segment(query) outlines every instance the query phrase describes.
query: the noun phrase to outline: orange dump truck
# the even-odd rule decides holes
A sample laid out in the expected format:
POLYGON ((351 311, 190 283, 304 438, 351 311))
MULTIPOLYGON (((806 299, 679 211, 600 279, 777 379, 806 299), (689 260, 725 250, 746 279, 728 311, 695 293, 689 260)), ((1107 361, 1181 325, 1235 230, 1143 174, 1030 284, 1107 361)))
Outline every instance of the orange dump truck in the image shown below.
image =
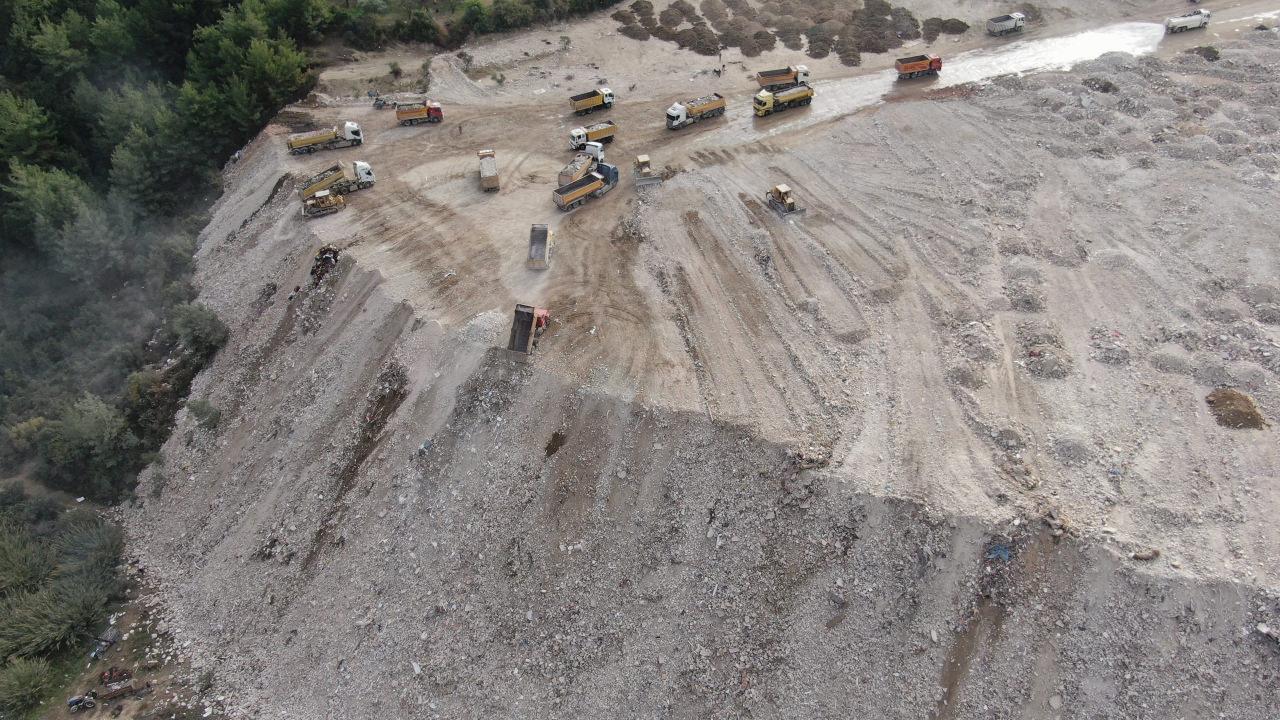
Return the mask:
POLYGON ((899 80, 910 79, 925 76, 937 75, 942 68, 942 60, 938 55, 920 55, 896 59, 895 66, 899 80))
POLYGON ((395 109, 397 121, 402 125, 407 126, 422 123, 436 123, 441 122, 443 118, 442 109, 439 103, 430 101, 398 104, 395 109))

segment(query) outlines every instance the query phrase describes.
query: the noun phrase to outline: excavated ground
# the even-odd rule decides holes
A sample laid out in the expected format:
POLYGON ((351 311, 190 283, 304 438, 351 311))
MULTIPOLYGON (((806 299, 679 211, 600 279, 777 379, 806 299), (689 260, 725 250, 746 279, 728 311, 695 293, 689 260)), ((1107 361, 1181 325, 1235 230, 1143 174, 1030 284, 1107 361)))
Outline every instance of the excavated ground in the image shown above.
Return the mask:
MULTIPOLYGON (((1152 57, 1110 54, 1067 71, 1000 77, 980 86, 920 83, 879 98, 877 70, 819 83, 814 107, 752 121, 745 79, 698 75, 681 96, 721 90, 732 100, 727 117, 674 134, 662 127, 661 75, 649 76, 645 100, 623 100, 608 116, 624 128, 607 154, 624 169, 621 187, 566 216, 548 198, 574 121, 545 72, 548 57, 513 61, 505 89, 473 83, 441 57, 432 66, 445 124, 403 129, 356 98, 291 109, 321 124, 356 118, 370 139, 363 147, 299 159, 283 153, 284 126, 269 127, 234 167, 198 254, 202 298, 232 324, 232 340, 195 388, 223 411, 214 431, 184 417, 127 514, 136 554, 169 600, 168 623, 197 668, 212 668, 228 712, 248 717, 1060 718, 1280 718, 1280 643, 1257 625, 1280 626, 1279 443, 1280 246, 1275 235, 1280 175, 1280 35, 1252 29, 1266 2, 1224 6, 1218 36, 1167 38, 1152 57), (369 160, 379 178, 341 213, 309 223, 298 217, 295 179, 329 160, 369 160), (515 301, 549 307, 554 320, 529 363, 501 351, 515 301), (1206 396, 1224 386, 1262 420, 1255 429, 1220 425, 1206 396), (523 269, 529 223, 552 224, 557 247, 550 271, 523 269), (671 177, 657 189, 634 190, 628 159, 646 151, 671 177), (808 213, 781 219, 762 202, 765 188, 790 184, 808 213), (478 189, 475 150, 496 148, 504 187, 495 195, 478 189), (312 287, 310 257, 325 242, 344 248, 338 268, 312 287), (1180 51, 1211 41, 1222 51, 1216 63, 1180 51)), ((675 46, 577 37, 578 52, 642 72, 675 46)), ((478 64, 542 39, 543 31, 475 49, 478 64)), ((1156 3, 1146 21, 1183 6, 1156 3)))

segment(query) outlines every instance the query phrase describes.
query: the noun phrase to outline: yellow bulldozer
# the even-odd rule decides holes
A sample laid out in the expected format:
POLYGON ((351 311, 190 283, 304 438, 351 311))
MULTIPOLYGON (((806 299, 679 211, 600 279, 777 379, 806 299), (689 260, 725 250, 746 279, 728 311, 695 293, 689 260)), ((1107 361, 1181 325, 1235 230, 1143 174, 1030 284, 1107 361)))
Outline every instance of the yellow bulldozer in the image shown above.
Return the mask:
POLYGON ((802 214, 806 211, 797 205, 793 196, 791 188, 785 184, 779 184, 770 189, 765 196, 766 203, 781 215, 802 214))

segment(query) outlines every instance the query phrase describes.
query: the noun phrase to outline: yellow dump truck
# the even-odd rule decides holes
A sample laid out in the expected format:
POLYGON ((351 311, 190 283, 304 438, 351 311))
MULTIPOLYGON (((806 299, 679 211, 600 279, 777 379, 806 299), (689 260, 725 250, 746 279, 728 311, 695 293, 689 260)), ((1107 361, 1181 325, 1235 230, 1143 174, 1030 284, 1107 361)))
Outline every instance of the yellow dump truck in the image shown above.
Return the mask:
POLYGON ((490 149, 486 149, 478 152, 479 164, 479 174, 481 187, 486 191, 497 191, 500 186, 499 176, 496 164, 496 158, 494 150, 490 149))
POLYGON ((442 108, 438 102, 423 101, 401 104, 397 104, 395 110, 398 123, 403 126, 414 125, 421 123, 440 123, 443 118, 442 108))
POLYGON ((559 173, 557 177, 558 186, 562 187, 571 183, 594 171, 596 166, 596 158, 590 154, 582 152, 576 154, 572 161, 565 166, 559 173))
POLYGON ((618 126, 612 121, 605 121, 587 126, 573 129, 570 133, 570 148, 576 151, 580 150, 589 142, 609 143, 613 141, 618 126))
POLYGON ((803 83, 786 89, 776 91, 762 90, 754 97, 753 106, 755 115, 761 117, 793 107, 809 105, 814 97, 814 91, 808 84, 803 83))
POLYGON ((299 191, 300 196, 304 199, 311 197, 322 191, 331 191, 335 196, 370 187, 375 183, 376 179, 369 163, 361 161, 354 161, 335 164, 315 174, 303 181, 299 191))
POLYGON ((575 114, 582 115, 590 113, 600 109, 609 109, 615 101, 614 95, 610 89, 606 87, 575 95, 570 98, 572 108, 575 114))
POLYGON ((598 163, 595 171, 568 185, 560 187, 553 191, 553 200, 558 208, 564 211, 568 211, 579 206, 589 197, 599 197, 610 191, 617 183, 619 175, 617 167, 604 163, 598 163))
POLYGON ((335 127, 290 135, 287 140, 287 147, 290 154, 307 154, 322 150, 361 145, 363 141, 362 131, 358 123, 347 121, 341 128, 335 127))
POLYGON ((676 102, 668 109, 666 115, 668 129, 679 129, 703 120, 723 115, 726 105, 724 97, 718 93, 693 99, 683 103, 676 102))
POLYGON ((535 224, 531 227, 528 256, 525 266, 530 269, 547 269, 550 263, 553 244, 553 232, 544 224, 535 224))

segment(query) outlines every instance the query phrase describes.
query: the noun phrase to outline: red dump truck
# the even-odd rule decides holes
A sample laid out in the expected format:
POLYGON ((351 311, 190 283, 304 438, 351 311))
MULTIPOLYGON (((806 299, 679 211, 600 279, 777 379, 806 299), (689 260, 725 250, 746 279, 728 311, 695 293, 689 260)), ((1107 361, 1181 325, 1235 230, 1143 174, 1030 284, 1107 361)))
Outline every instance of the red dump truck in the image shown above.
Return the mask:
POLYGON ((920 55, 896 59, 895 66, 899 80, 911 79, 924 76, 936 76, 942 68, 942 59, 936 55, 921 54, 920 55))
POLYGON ((426 101, 401 104, 397 105, 395 111, 397 120, 401 126, 415 125, 421 123, 438 123, 442 121, 443 115, 441 106, 438 102, 426 101))

